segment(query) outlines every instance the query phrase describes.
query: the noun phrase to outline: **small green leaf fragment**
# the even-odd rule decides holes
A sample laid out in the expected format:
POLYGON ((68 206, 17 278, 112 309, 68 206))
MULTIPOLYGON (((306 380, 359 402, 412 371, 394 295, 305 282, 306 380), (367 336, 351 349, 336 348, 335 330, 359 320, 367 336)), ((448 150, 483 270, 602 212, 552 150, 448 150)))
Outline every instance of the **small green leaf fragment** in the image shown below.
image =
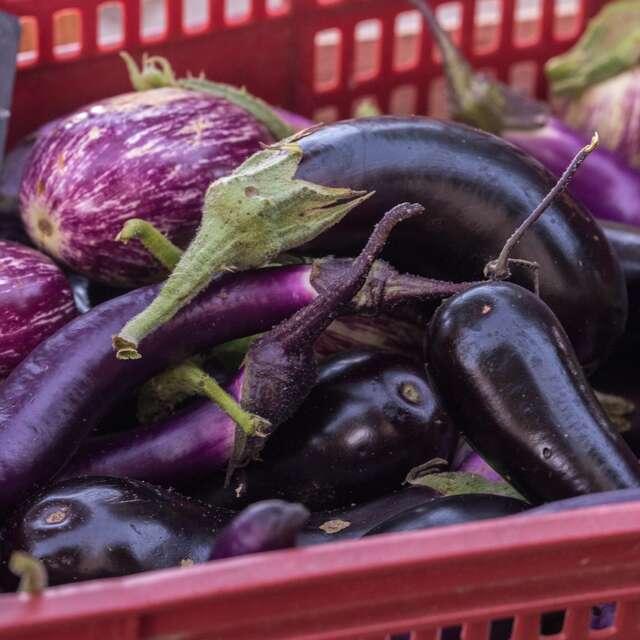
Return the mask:
POLYGON ((444 496, 475 493, 500 495, 526 501, 526 499, 509 484, 505 482, 492 482, 479 475, 462 472, 443 472, 439 473, 431 473, 408 480, 409 484, 428 487, 440 493, 444 496))

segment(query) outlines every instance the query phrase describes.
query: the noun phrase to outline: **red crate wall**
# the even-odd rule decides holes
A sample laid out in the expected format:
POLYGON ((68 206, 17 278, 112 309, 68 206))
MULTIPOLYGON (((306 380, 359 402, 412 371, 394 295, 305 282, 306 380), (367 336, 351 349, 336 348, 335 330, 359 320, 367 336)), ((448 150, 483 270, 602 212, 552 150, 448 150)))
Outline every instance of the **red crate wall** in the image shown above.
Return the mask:
MULTIPOLYGON (((91 101, 128 90, 128 78, 116 52, 123 48, 138 56, 143 52, 168 56, 179 74, 204 71, 210 79, 244 85, 270 102, 325 120, 349 117, 362 97, 372 98, 384 112, 443 113, 441 72, 430 37, 422 29, 416 34, 401 34, 402 15, 413 8, 402 0, 247 0, 245 15, 228 16, 228 0, 206 0, 209 18, 196 29, 185 26, 187 0, 0 0, 0 8, 21 16, 24 28, 9 144, 51 118, 59 116, 91 101), (99 44, 100 12, 107 7, 120 12, 123 24, 122 41, 99 44), (145 37, 144 8, 151 2, 164 6, 166 29, 145 37), (411 64, 396 65, 394 51, 413 48, 419 53, 411 64), (374 58, 373 73, 366 73, 374 58), (330 45, 330 39, 339 40, 340 45, 330 45)), ((459 24, 454 34, 474 66, 490 70, 503 80, 512 81, 515 64, 515 80, 530 87, 537 96, 544 96, 543 62, 572 44, 586 22, 607 0, 573 0, 577 10, 572 17, 559 15, 567 0, 533 0, 538 15, 521 18, 521 0, 433 0, 433 6, 458 6, 459 24), (499 22, 484 24, 478 19, 489 10, 499 22), (514 33, 534 34, 528 42, 514 43, 514 33), (558 35, 557 27, 562 27, 565 37, 558 35), (484 41, 489 47, 476 46, 484 41)))

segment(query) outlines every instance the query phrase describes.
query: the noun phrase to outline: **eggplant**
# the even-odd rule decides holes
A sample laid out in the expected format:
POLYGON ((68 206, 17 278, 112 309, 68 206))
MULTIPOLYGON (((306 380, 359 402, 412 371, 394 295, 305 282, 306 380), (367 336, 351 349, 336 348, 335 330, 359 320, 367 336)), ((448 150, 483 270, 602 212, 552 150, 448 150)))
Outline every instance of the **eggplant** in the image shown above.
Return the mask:
POLYGON ((363 350, 343 354, 327 360, 319 366, 316 384, 295 414, 272 434, 262 453, 262 463, 250 466, 240 481, 243 490, 237 494, 234 487, 206 489, 196 495, 214 504, 236 505, 265 498, 277 498, 301 502, 315 510, 335 509, 376 497, 400 487, 410 469, 433 458, 450 460, 457 442, 457 431, 440 404, 425 376, 424 366, 409 358, 389 353, 363 350))
POLYGON ((442 303, 431 321, 428 336, 428 366, 445 408, 469 442, 497 472, 534 504, 589 493, 640 486, 640 465, 606 417, 587 381, 565 332, 549 307, 539 298, 522 287, 508 282, 491 282, 474 286, 442 303))
POLYGON ((0 379, 4 378, 39 344, 76 316, 73 296, 69 284, 61 270, 46 256, 31 248, 12 242, 0 239, 0 295, 2 302, 0 306, 0 379))
POLYGON ((385 521, 404 511, 429 502, 439 496, 437 492, 430 488, 418 486, 409 486, 345 509, 312 512, 310 517, 298 538, 300 545, 308 545, 323 544, 337 541, 359 539, 368 531, 385 521))
POLYGON ((625 331, 617 351, 625 352, 638 349, 640 345, 640 229, 633 226, 606 222, 601 225, 621 265, 626 283, 628 302, 628 317, 625 331))
POLYGON ((133 217, 151 221, 174 241, 183 246, 192 238, 200 221, 203 198, 209 183, 229 173, 272 138, 265 128, 242 109, 228 101, 211 95, 177 88, 162 88, 154 90, 121 95, 88 105, 65 118, 39 136, 24 170, 19 195, 22 217, 29 234, 36 245, 74 270, 96 281, 115 286, 137 286, 162 279, 166 272, 142 249, 133 243, 126 246, 115 240, 125 221, 133 217))
MULTIPOLYGON (((56 484, 31 500, 11 517, 2 536, 2 556, 5 564, 13 551, 24 551, 43 562, 51 585, 56 585, 99 578, 113 577, 207 561, 213 551, 216 533, 234 516, 232 512, 207 506, 173 491, 164 490, 143 482, 105 477, 77 478, 56 484)), ((4 583, 11 588, 12 582, 5 569, 4 583)))
POLYGON ((312 300, 317 294, 310 282, 311 266, 292 266, 226 276, 218 280, 163 330, 145 342, 148 357, 138 362, 124 362, 113 359, 110 338, 133 311, 144 308, 157 292, 157 287, 140 288, 105 303, 69 323, 30 353, 0 387, 0 513, 5 512, 54 476, 73 454, 84 438, 128 391, 154 374, 182 360, 187 356, 228 340, 266 330, 312 300), (82 349, 72 346, 77 339, 82 349))
POLYGON ((620 155, 631 166, 640 168, 640 131, 637 114, 640 107, 640 57, 637 44, 640 33, 640 8, 635 0, 619 1, 608 3, 589 23, 584 33, 571 49, 549 60, 544 66, 555 110, 575 130, 587 133, 594 130, 599 132, 605 145, 620 155))
MULTIPOLYGON (((499 135, 534 157, 558 177, 577 151, 587 143, 594 130, 583 134, 571 128, 560 119, 550 114, 548 105, 522 96, 487 74, 475 73, 438 22, 426 0, 409 0, 422 14, 443 58, 451 115, 453 119, 499 135)), ((625 162, 624 158, 603 146, 594 152, 587 167, 573 180, 571 192, 595 217, 630 224, 640 225, 640 172, 625 162)))
POLYGON ((461 494, 437 498, 429 502, 407 510, 397 515, 368 531, 364 536, 420 530, 509 516, 525 511, 530 506, 525 502, 509 497, 490 494, 461 494))
POLYGON ((473 474, 482 476, 485 479, 497 483, 504 482, 504 479, 475 451, 471 451, 462 461, 460 464, 455 466, 454 471, 473 474))
MULTIPOLYGON (((317 337, 358 289, 369 266, 382 245, 391 225, 403 217, 421 212, 421 207, 402 205, 393 209, 376 228, 363 253, 355 261, 323 261, 312 267, 313 285, 322 292, 313 302, 252 343, 247 353, 244 366, 229 389, 232 400, 240 400, 242 409, 269 422, 261 425, 262 433, 258 434, 246 415, 230 417, 213 405, 202 404, 133 432, 93 439, 83 448, 65 473, 69 475, 110 475, 134 477, 164 484, 181 483, 217 469, 229 461, 234 468, 239 454, 256 455, 251 446, 264 446, 265 436, 290 417, 309 392, 315 381, 315 359, 313 345, 317 337)), ((362 311, 375 312, 395 303, 402 295, 404 281, 410 296, 429 297, 444 292, 448 295, 469 285, 454 285, 410 277, 397 279, 386 265, 376 264, 365 287, 358 294, 354 304, 362 311)), ((187 363, 164 375, 162 384, 168 388, 192 391, 232 406, 207 377, 187 363)), ((346 304, 345 311, 353 313, 353 308, 346 304)))
POLYGON ((212 560, 234 557, 252 553, 284 549, 296 546, 296 537, 310 516, 309 511, 301 504, 293 504, 278 500, 266 500, 249 506, 232 520, 223 530, 218 533, 210 558, 212 560))
MULTIPOLYGON (((300 251, 348 255, 362 246, 382 211, 400 201, 423 203, 429 214, 405 224, 388 244, 384 255, 399 269, 456 281, 480 279, 486 264, 498 254, 507 238, 552 188, 556 180, 540 164, 498 138, 464 126, 423 118, 382 117, 341 122, 326 126, 256 154, 228 180, 260 190, 274 164, 290 162, 297 166, 293 183, 330 185, 349 189, 352 194, 376 192, 361 203, 339 223, 321 233, 314 228, 315 241, 302 247, 300 251)), ((555 312, 571 338, 582 365, 592 370, 608 355, 624 328, 627 306, 623 275, 604 234, 584 207, 564 193, 519 243, 513 257, 535 262, 540 266, 541 297, 555 312)), ((219 269, 220 257, 216 243, 214 210, 151 306, 126 324, 115 341, 116 350, 132 354, 141 338, 156 329, 202 286, 219 269)), ((274 200, 265 215, 274 220, 272 230, 277 236, 279 224, 290 224, 285 207, 274 200), (278 206, 286 222, 277 223, 278 206)), ((530 284, 529 270, 514 270, 514 282, 530 284)), ((215 185, 217 197, 222 198, 229 183, 221 181, 215 185)), ((235 214, 253 205, 248 197, 235 214)))

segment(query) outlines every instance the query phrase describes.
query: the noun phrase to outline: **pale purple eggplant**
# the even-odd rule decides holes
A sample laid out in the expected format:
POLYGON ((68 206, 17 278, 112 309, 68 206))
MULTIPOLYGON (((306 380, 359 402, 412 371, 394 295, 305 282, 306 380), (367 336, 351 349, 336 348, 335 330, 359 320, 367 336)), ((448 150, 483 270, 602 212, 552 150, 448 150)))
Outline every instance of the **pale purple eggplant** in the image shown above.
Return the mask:
POLYGON ((82 108, 39 136, 24 171, 20 191, 20 207, 26 227, 35 244, 76 271, 107 285, 133 286, 160 280, 166 273, 138 243, 123 244, 115 240, 124 223, 131 218, 141 218, 152 223, 178 245, 184 246, 193 236, 200 221, 204 195, 210 183, 228 174, 265 143, 273 141, 266 129, 241 108, 221 98, 204 93, 175 88, 164 88, 117 96, 82 108))
POLYGON ((479 475, 492 482, 500 483, 505 482, 504 478, 497 473, 479 454, 472 450, 463 461, 452 470, 456 471, 479 475))
POLYGON ((295 546, 297 536, 309 518, 310 513, 302 504, 285 502, 280 500, 265 500, 248 506, 217 534, 211 555, 209 560, 217 560, 255 553, 289 548, 295 546))
POLYGON ((33 249, 13 242, 0 239, 0 379, 4 378, 39 344, 76 316, 76 310, 71 289, 63 273, 48 257, 33 249))
MULTIPOLYGON (((547 105, 521 96, 505 85, 484 74, 475 73, 438 22, 426 0, 410 0, 420 10, 428 27, 437 43, 444 61, 450 112, 453 119, 499 135, 522 149, 535 158, 558 177, 579 150, 589 143, 594 130, 584 135, 549 114, 547 105)), ((583 170, 574 177, 570 190, 590 211, 595 217, 628 224, 640 225, 640 172, 627 164, 623 158, 611 150, 601 147, 593 152, 583 170)))
POLYGON ((605 147, 615 151, 631 166, 640 168, 640 66, 640 4, 635 0, 619 0, 606 4, 590 22, 579 40, 567 51, 548 60, 545 69, 555 110, 575 130, 588 135, 597 130, 605 147))

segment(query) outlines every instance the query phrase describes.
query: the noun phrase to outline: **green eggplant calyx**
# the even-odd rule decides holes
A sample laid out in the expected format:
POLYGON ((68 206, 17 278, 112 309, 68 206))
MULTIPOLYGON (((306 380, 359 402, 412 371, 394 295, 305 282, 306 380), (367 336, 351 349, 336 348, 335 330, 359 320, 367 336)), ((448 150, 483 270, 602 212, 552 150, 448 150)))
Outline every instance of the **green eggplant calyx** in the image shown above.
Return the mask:
POLYGON ((144 52, 140 66, 138 66, 133 57, 128 52, 120 52, 120 55, 126 64, 132 86, 137 91, 143 91, 166 87, 173 87, 177 86, 177 81, 170 63, 167 59, 159 56, 150 56, 144 52))

